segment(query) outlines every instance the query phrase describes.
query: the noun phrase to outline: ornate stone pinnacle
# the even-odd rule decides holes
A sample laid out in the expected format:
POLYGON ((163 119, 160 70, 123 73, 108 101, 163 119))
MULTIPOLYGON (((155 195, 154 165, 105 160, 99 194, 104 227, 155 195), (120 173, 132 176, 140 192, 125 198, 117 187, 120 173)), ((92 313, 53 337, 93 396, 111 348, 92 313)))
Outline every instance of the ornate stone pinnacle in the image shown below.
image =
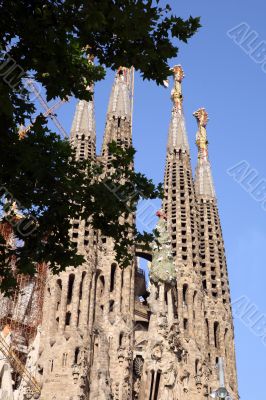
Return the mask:
POLYGON ((177 65, 172 68, 172 70, 174 75, 174 79, 180 82, 180 84, 185 76, 183 69, 181 65, 177 65))
POLYGON ((205 128, 207 124, 209 119, 208 116, 208 114, 205 108, 199 108, 198 110, 193 113, 193 117, 194 115, 197 120, 199 125, 200 126, 204 126, 205 128))
POLYGON ((124 78, 122 79, 126 81, 127 83, 128 81, 128 79, 129 69, 125 67, 121 66, 120 66, 117 70, 116 76, 119 78, 124 78))
POLYGON ((206 108, 199 108, 198 110, 193 113, 198 123, 198 130, 196 136, 196 143, 198 147, 198 158, 205 159, 207 159, 208 155, 208 144, 207 137, 206 126, 208 122, 208 115, 205 109, 206 108))
POLYGON ((181 109, 182 105, 182 98, 183 100, 182 93, 182 89, 181 84, 184 77, 184 72, 181 66, 182 65, 177 65, 172 68, 174 79, 174 88, 172 89, 171 96, 175 108, 181 109))

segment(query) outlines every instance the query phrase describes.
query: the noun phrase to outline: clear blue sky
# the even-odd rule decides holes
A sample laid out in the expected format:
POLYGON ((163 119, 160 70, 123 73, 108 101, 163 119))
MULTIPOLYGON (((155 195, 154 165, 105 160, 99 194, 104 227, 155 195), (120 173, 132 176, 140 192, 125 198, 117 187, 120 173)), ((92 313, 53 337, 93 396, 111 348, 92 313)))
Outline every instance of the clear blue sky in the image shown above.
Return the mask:
MULTIPOLYGON (((252 198, 250 194, 225 171, 242 160, 246 160, 252 168, 258 171, 258 179, 266 179, 266 162, 265 158, 266 140, 266 73, 262 71, 261 65, 257 63, 227 35, 227 31, 245 21, 258 35, 258 42, 266 40, 266 0, 240 1, 189 0, 183 1, 170 1, 174 10, 181 16, 201 16, 202 27, 197 35, 189 41, 189 45, 181 44, 178 58, 173 63, 181 63, 185 71, 186 77, 183 82, 184 105, 189 139, 192 152, 192 164, 194 169, 196 160, 195 143, 196 124, 192 115, 197 108, 205 106, 211 118, 208 125, 209 149, 225 241, 233 302, 243 296, 247 296, 258 309, 257 315, 263 317, 266 312, 265 288, 266 284, 266 234, 265 225, 266 213, 258 202, 252 198)), ((158 87, 154 83, 142 82, 138 75, 136 77, 133 126, 134 144, 138 152, 136 158, 136 167, 158 182, 163 180, 167 135, 171 106, 169 98, 171 90, 158 87)), ((249 322, 249 328, 236 316, 235 327, 239 389, 242 400, 254 400, 264 398, 266 353, 266 348, 261 339, 253 333, 249 322)), ((98 139, 98 148, 101 142, 108 99, 113 79, 113 72, 107 74, 105 82, 97 84, 95 97, 98 139)), ((60 109, 58 115, 65 128, 69 131, 74 109, 74 101, 60 109)))

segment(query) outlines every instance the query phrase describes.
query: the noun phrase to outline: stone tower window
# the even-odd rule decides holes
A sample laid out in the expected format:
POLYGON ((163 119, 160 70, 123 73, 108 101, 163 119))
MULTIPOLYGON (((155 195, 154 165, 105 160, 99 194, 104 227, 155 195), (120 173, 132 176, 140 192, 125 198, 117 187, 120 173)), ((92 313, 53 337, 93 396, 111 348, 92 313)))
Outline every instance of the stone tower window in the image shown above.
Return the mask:
POLYGON ((219 322, 215 321, 214 324, 214 343, 216 348, 219 348, 219 322))
POLYGON ((205 319, 206 334, 207 340, 208 345, 210 343, 209 330, 209 324, 208 319, 205 319))
POLYGON ((82 299, 83 291, 84 280, 86 275, 86 272, 84 271, 83 270, 82 275, 81 281, 80 283, 79 298, 82 299))
POLYGON ((80 351, 79 347, 76 347, 74 355, 74 364, 78 364, 78 360, 80 351))
POLYGON ((183 286, 183 305, 187 306, 187 298, 188 286, 189 285, 185 284, 183 286))
POLYGON ((195 374, 198 375, 199 371, 199 361, 197 358, 195 361, 195 374))
POLYGON ((56 288, 57 304, 57 310, 58 310, 60 305, 61 299, 62 286, 62 282, 61 279, 57 279, 56 284, 56 288))
POLYGON ((155 386, 154 395, 153 400, 157 400, 158 398, 159 389, 160 385, 161 372, 159 369, 157 372, 155 386))
POLYGON ((114 300, 110 300, 109 303, 109 311, 111 314, 114 310, 114 300))
POLYGON ((168 305, 168 290, 165 289, 164 294, 165 304, 168 305))
POLYGON ((75 277, 74 273, 69 275, 68 285, 67 302, 67 304, 70 304, 72 300, 73 290, 74 283, 75 277))
POLYGON ((152 397, 153 392, 154 378, 154 372, 152 369, 151 374, 151 382, 150 391, 149 400, 153 400, 152 397))
POLYGON ((227 348, 228 342, 227 344, 228 340, 228 330, 226 327, 225 331, 224 338, 225 354, 227 358, 228 350, 227 352, 227 348))
POLYGON ((124 335, 122 331, 119 336, 119 346, 122 346, 123 342, 123 337, 124 335))
POLYGON ((68 326, 70 325, 71 317, 71 312, 68 311, 66 314, 65 325, 68 326))
POLYGON ((110 291, 111 293, 114 289, 115 283, 116 267, 116 264, 112 264, 111 266, 111 270, 110 285, 110 291))
POLYGON ((103 274, 101 277, 100 275, 101 289, 101 293, 102 293, 105 286, 105 280, 103 274))
MULTIPOLYGON (((193 298, 193 306, 195 307, 197 300, 197 291, 194 291, 193 298)), ((195 312, 195 309, 194 310, 195 312)))

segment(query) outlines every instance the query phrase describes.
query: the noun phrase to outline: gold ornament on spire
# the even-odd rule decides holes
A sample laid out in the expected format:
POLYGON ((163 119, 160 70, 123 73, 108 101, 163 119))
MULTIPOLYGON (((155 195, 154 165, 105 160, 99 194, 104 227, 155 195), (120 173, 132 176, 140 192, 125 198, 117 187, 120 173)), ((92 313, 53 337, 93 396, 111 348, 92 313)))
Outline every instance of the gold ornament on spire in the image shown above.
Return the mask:
POLYGON ((182 89, 181 84, 184 77, 184 72, 181 66, 182 65, 177 65, 172 68, 174 79, 174 88, 172 89, 171 96, 175 108, 180 109, 182 108, 182 102, 183 98, 182 93, 182 89))
POLYGON ((193 113, 198 123, 198 130, 196 136, 196 143, 198 147, 198 157, 207 159, 208 155, 208 144, 207 137, 206 126, 208 122, 208 115, 205 109, 201 108, 199 109, 193 113))

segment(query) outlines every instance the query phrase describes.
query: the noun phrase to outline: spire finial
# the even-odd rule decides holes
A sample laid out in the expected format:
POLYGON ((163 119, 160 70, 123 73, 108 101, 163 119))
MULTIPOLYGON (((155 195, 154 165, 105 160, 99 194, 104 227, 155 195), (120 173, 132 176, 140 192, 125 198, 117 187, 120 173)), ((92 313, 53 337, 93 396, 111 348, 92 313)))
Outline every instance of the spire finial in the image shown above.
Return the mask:
POLYGON ((198 147, 198 158, 205 159, 209 158, 208 157, 208 145, 206 128, 208 121, 208 115, 205 109, 206 108, 199 108, 198 110, 193 113, 197 121, 198 125, 198 130, 196 136, 196 143, 198 147))
POLYGON ((121 66, 117 69, 116 76, 116 77, 127 83, 128 83, 128 81, 129 69, 125 67, 121 66))
POLYGON ((115 77, 115 81, 112 90, 109 102, 108 111, 109 116, 113 119, 113 116, 131 119, 131 70, 125 67, 121 66, 117 69, 115 77))
POLYGON ((171 96, 175 108, 180 109, 182 108, 182 100, 183 100, 181 83, 185 75, 181 65, 177 65, 172 68, 174 79, 174 88, 172 89, 171 96))

